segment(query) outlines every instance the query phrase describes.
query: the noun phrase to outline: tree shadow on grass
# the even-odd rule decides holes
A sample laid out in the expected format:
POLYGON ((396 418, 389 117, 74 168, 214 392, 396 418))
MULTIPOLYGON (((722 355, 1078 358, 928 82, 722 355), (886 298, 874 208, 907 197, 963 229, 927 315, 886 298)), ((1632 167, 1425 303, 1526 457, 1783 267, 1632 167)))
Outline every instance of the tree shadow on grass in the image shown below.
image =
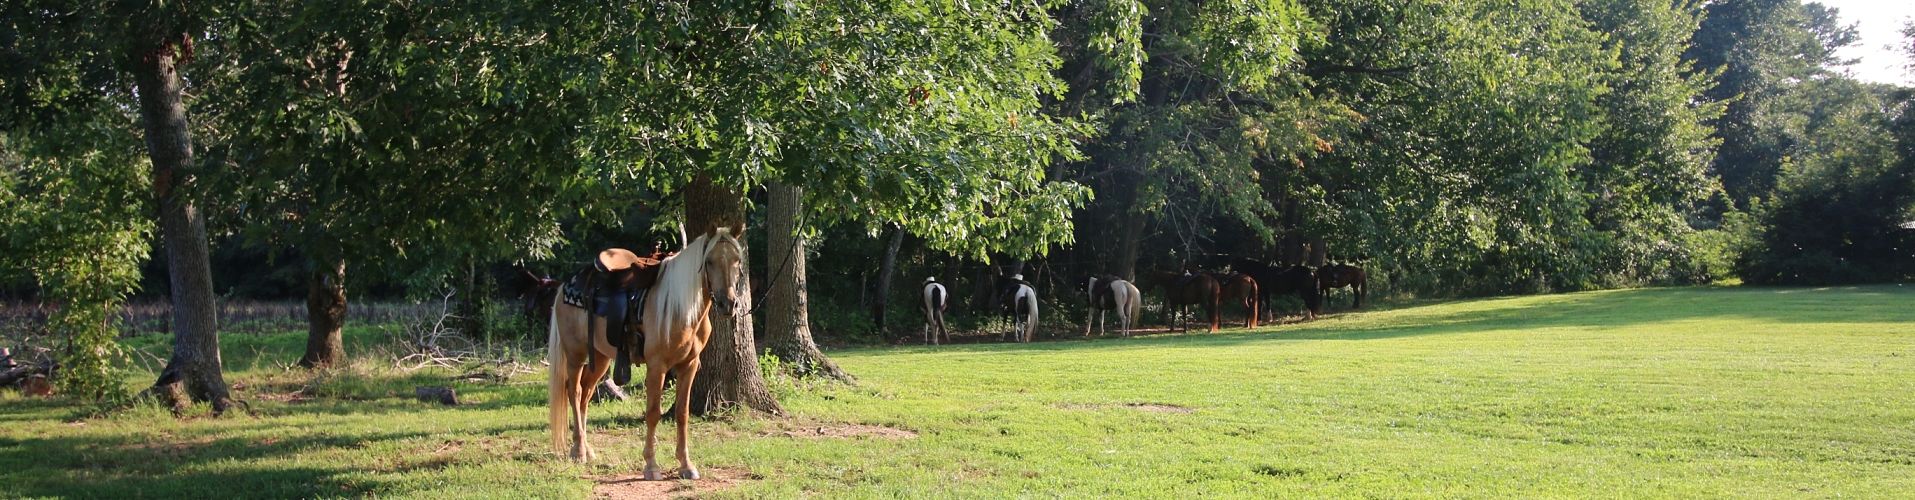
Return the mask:
MULTIPOLYGON (((1557 328, 1612 330, 1652 324, 1696 320, 1749 320, 1779 324, 1842 323, 1915 323, 1915 287, 1879 285, 1875 286, 1815 288, 1719 287, 1651 288, 1540 296, 1493 298, 1334 315, 1317 321, 1248 330, 1227 329, 1217 334, 1201 333, 1150 335, 1124 339, 1109 337, 1094 339, 1069 338, 1025 344, 987 343, 934 347, 911 347, 903 349, 928 353, 984 353, 1007 354, 1106 349, 1219 346, 1255 342, 1299 340, 1368 340, 1502 330, 1535 330, 1557 328)), ((855 355, 885 351, 849 350, 841 354, 855 355)))
MULTIPOLYGON (((260 440, 246 437, 212 438, 209 433, 190 438, 149 443, 125 437, 68 436, 41 438, 0 437, 0 472, 0 489, 7 496, 105 498, 162 497, 208 498, 282 498, 351 495, 378 491, 384 484, 342 464, 326 467, 265 465, 259 461, 320 448, 361 448, 372 442, 422 437, 423 432, 367 434, 318 434, 260 440)), ((229 434, 229 429, 219 429, 218 434, 229 434)))

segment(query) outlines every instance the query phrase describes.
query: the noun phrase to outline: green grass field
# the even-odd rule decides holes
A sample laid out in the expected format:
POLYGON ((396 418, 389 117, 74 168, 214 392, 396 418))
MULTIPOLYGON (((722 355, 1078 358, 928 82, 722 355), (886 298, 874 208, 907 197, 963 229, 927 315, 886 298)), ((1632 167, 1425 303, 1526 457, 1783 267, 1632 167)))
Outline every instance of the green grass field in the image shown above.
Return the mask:
MULTIPOLYGON (((727 497, 1283 496, 1494 497, 1874 497, 1915 495, 1915 288, 1881 286, 1831 289, 1699 288, 1634 290, 1457 302, 1341 315, 1302 325, 1135 339, 844 350, 831 354, 860 380, 855 386, 778 384, 789 416, 696 422, 693 454, 709 474, 732 480, 673 486, 681 493, 727 497)), ((81 421, 71 403, 0 396, 0 497, 274 496, 579 497, 592 495, 601 479, 632 475, 642 463, 640 404, 601 404, 593 418, 602 464, 572 465, 547 450, 541 372, 505 383, 449 382, 452 370, 398 372, 387 358, 320 375, 282 368, 299 354, 300 333, 224 338, 231 375, 257 416, 176 419, 152 407, 81 421), (473 404, 442 408, 409 400, 412 386, 452 384, 473 404), (301 386, 312 400, 288 399, 301 386)), ((370 330, 355 330, 360 346, 377 342, 370 330)), ((669 440, 661 442, 662 465, 671 466, 669 440)), ((143 338, 131 345, 152 348, 164 340, 143 338)))

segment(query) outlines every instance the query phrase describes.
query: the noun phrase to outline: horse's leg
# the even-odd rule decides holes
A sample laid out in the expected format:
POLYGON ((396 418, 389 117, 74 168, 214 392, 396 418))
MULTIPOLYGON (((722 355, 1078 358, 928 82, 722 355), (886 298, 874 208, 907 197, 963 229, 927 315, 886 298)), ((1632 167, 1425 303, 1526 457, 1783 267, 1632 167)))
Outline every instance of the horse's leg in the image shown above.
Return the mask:
POLYGON ((595 449, 590 446, 587 437, 588 422, 587 410, 594 396, 598 383, 602 380, 614 361, 613 357, 600 354, 594 349, 588 349, 588 355, 592 360, 583 371, 574 394, 578 401, 578 412, 575 418, 579 446, 582 450, 583 460, 590 461, 597 459, 595 449))
POLYGON ((643 451, 645 463, 643 471, 645 480, 654 481, 661 479, 655 463, 655 442, 656 428, 661 416, 660 406, 664 383, 665 369, 661 363, 655 363, 648 360, 646 378, 646 438, 643 451))
POLYGON ((700 365, 699 359, 694 357, 675 370, 677 378, 676 389, 675 415, 677 435, 677 458, 680 466, 679 479, 695 480, 701 476, 689 457, 689 431, 691 387, 700 365))
POLYGON ((550 367, 548 379, 549 391, 549 429, 552 448, 555 453, 565 453, 564 430, 570 397, 568 392, 569 384, 564 383, 569 372, 567 365, 568 357, 564 352, 562 339, 555 310, 551 320, 548 347, 548 360, 550 367))
MULTIPOLYGON (((585 449, 583 424, 582 417, 584 409, 578 398, 579 393, 577 388, 586 368, 584 359, 567 359, 565 377, 561 382, 566 388, 566 404, 571 416, 572 445, 570 455, 573 460, 582 462, 587 460, 585 449)), ((573 358, 568 352, 567 358, 573 358)))
POLYGON ((1212 295, 1207 305, 1207 310, 1210 321, 1210 328, 1209 333, 1216 333, 1220 327, 1221 314, 1220 299, 1217 295, 1212 295))
MULTIPOLYGON (((1087 315, 1083 337, 1090 337, 1094 320, 1093 316, 1097 310, 1093 303, 1093 305, 1087 309, 1087 315)), ((1091 300, 1095 301, 1094 295, 1091 300)))
POLYGON ((949 341, 948 335, 945 330, 941 311, 932 310, 927 312, 927 317, 931 322, 926 325, 927 335, 936 335, 932 338, 934 344, 940 344, 949 341), (935 331, 932 330, 935 325, 935 331))

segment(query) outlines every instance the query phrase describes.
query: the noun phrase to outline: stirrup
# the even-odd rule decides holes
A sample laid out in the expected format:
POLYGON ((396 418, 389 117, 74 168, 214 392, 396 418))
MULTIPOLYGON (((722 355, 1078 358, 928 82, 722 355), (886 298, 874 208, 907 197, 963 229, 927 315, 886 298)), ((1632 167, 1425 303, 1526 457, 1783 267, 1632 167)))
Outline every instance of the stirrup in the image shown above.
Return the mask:
POLYGON ((623 387, 629 383, 631 378, 631 364, 630 355, 626 343, 620 343, 617 347, 614 363, 612 380, 614 384, 623 387))

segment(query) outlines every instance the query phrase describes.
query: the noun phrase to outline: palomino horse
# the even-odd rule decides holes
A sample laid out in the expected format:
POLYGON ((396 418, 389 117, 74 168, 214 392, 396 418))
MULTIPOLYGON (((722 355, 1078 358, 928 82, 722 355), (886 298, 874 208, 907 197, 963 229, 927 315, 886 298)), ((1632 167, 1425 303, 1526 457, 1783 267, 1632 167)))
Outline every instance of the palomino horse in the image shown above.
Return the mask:
MULTIPOLYGON (((1091 276, 1087 283, 1090 310, 1096 314, 1099 336, 1103 335, 1105 312, 1113 310, 1117 311, 1120 322, 1120 336, 1129 337, 1135 321, 1141 313, 1141 292, 1129 282, 1110 275, 1091 276)), ((1090 336, 1091 318, 1087 317, 1085 325, 1085 336, 1090 336)))
POLYGON ((922 303, 925 320, 924 335, 926 344, 934 345, 950 341, 944 322, 943 316, 947 306, 947 292, 944 286, 936 281, 935 277, 926 277, 922 291, 922 303), (934 327, 936 336, 932 335, 934 327))
POLYGON ((1000 288, 1000 299, 1004 313, 1010 316, 1014 326, 1010 340, 1028 343, 1032 341, 1038 321, 1038 301, 1033 287, 1019 274, 1010 277, 1004 281, 1000 288))
POLYGON ((1245 328, 1254 328, 1258 325, 1259 313, 1259 287, 1257 281, 1249 275, 1240 272, 1210 274, 1219 282, 1221 299, 1224 303, 1235 304, 1243 307, 1247 313, 1245 328))
POLYGON ((1203 306, 1209 319, 1209 332, 1214 333, 1218 330, 1220 321, 1219 310, 1219 286, 1216 280, 1202 273, 1179 273, 1164 271, 1157 271, 1144 275, 1148 278, 1146 289, 1153 289, 1161 287, 1165 290, 1165 306, 1178 308, 1183 319, 1182 331, 1188 331, 1188 323, 1187 306, 1192 305, 1203 306))
MULTIPOLYGON (((742 311, 738 305, 743 294, 739 284, 743 266, 741 245, 726 227, 691 240, 684 249, 660 262, 657 281, 640 305, 641 359, 646 368, 645 381, 647 401, 645 459, 645 479, 661 479, 655 461, 655 439, 667 371, 676 377, 677 458, 680 479, 699 479, 699 473, 689 457, 688 434, 691 387, 699 367, 699 357, 711 334, 710 312, 733 317, 742 311)), ((597 456, 586 440, 586 410, 594 387, 613 362, 615 347, 606 340, 603 321, 596 321, 589 310, 563 302, 553 309, 549 352, 552 374, 550 385, 550 427, 554 449, 564 451, 567 412, 572 416, 573 445, 571 457, 587 462, 597 456)))
POLYGON ((1306 306, 1305 313, 1306 319, 1313 320, 1322 307, 1321 294, 1317 284, 1314 271, 1305 266, 1273 267, 1253 259, 1239 259, 1231 263, 1233 270, 1250 275, 1257 282, 1260 308, 1264 314, 1275 315, 1269 303, 1273 295, 1287 295, 1294 294, 1300 297, 1306 306))
POLYGON ((1346 287, 1351 287, 1354 296, 1352 309, 1359 309, 1367 292, 1366 287, 1367 276, 1363 268, 1352 265, 1339 263, 1325 266, 1317 271, 1318 289, 1320 294, 1327 297, 1330 290, 1346 287))

